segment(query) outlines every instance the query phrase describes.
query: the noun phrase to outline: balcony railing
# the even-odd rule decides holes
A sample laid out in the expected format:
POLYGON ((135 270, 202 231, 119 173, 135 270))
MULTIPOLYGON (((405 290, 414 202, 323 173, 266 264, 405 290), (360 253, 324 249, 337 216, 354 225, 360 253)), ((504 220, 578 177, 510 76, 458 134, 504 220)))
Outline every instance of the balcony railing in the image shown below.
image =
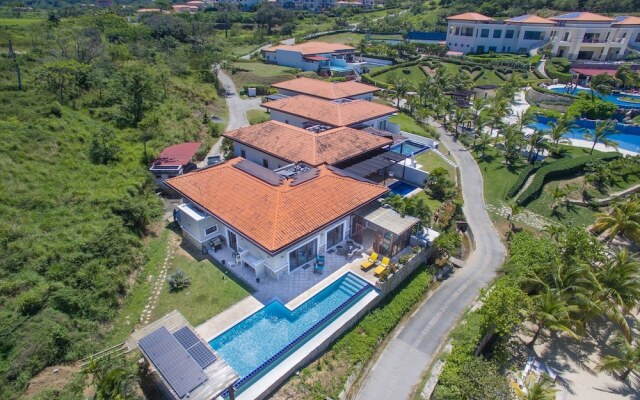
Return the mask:
POLYGON ((582 43, 606 43, 607 41, 608 40, 597 38, 589 38, 585 37, 582 39, 582 43))

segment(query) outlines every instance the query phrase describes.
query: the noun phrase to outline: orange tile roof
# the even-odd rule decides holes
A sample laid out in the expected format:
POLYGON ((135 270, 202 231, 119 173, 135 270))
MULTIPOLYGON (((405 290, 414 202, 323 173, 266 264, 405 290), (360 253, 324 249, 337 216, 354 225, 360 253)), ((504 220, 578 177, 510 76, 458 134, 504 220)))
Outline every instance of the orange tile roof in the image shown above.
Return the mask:
POLYGON ((546 25, 548 24, 553 25, 557 23, 549 19, 544 18, 534 15, 523 15, 523 16, 506 19, 505 22, 515 24, 537 24, 546 25))
POLYGON ((397 112, 396 108, 364 100, 354 100, 342 103, 334 102, 304 95, 298 95, 265 103, 261 105, 268 109, 272 109, 320 123, 330 125, 336 127, 353 125, 397 112))
POLYGON ((640 25, 640 17, 634 16, 625 16, 623 17, 618 17, 616 18, 617 22, 614 22, 613 25, 640 25))
POLYGON ((321 166, 317 168, 317 176, 296 185, 295 179, 284 179, 277 185, 270 184, 235 166, 240 163, 250 163, 252 167, 272 172, 241 158, 236 158, 221 164, 166 180, 168 185, 270 253, 274 254, 302 238, 347 215, 388 192, 386 187, 363 181, 334 172, 333 167, 321 166))
POLYGON ((548 18, 555 21, 562 21, 585 22, 613 22, 617 21, 613 18, 593 13, 587 12, 575 12, 571 13, 564 14, 548 18))
POLYGON ((454 20, 475 21, 494 21, 496 20, 492 18, 481 14, 472 12, 467 12, 469 13, 464 13, 448 17, 447 16, 447 20, 454 20))
POLYGON ((277 50, 286 50, 294 52, 298 52, 303 55, 324 54, 344 50, 355 50, 355 48, 353 47, 338 43, 312 42, 306 42, 295 45, 276 45, 263 50, 266 52, 273 52, 277 50))
POLYGON ((292 163, 302 162, 312 166, 317 166, 323 164, 335 164, 393 143, 393 140, 351 128, 341 127, 318 133, 311 132, 304 129, 276 121, 269 121, 263 123, 226 132, 223 136, 244 144, 292 163))
POLYGON ((350 97, 378 91, 382 89, 369 85, 353 81, 337 82, 329 82, 310 78, 302 77, 299 78, 273 84, 272 87, 287 90, 294 91, 299 93, 331 100, 350 97))

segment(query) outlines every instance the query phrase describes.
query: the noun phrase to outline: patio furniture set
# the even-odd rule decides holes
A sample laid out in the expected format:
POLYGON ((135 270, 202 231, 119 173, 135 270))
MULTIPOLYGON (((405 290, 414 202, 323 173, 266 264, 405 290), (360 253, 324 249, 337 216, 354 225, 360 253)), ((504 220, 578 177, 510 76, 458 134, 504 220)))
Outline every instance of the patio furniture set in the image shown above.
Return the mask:
POLYGON ((337 254, 340 255, 344 255, 347 260, 349 261, 353 260, 354 257, 358 257, 362 255, 363 248, 352 241, 348 240, 345 246, 340 245, 336 246, 337 254))
POLYGON ((374 270, 374 275, 380 275, 386 271, 389 267, 390 261, 390 257, 383 257, 381 261, 378 260, 379 254, 373 251, 368 260, 361 265, 361 270, 366 271, 375 266, 377 267, 374 270))

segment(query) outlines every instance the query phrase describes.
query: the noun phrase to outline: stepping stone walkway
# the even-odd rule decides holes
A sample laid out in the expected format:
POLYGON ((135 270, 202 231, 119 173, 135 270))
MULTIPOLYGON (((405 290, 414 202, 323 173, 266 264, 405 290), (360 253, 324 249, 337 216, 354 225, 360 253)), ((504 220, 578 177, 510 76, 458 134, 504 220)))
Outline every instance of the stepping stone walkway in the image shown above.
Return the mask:
MULTIPOLYGON (((166 254, 161 271, 160 272, 153 283, 151 295, 150 295, 139 320, 143 324, 147 325, 150 321, 152 313, 156 307, 165 282, 167 277, 167 272, 173 260, 174 252, 174 244, 175 238, 172 234, 167 242, 167 249, 166 254)), ((152 275, 149 279, 153 279, 152 275)))
MULTIPOLYGON (((522 223, 535 228, 541 230, 548 225, 556 225, 556 223, 551 220, 544 217, 538 214, 532 212, 528 210, 524 210, 524 211, 517 214, 513 217, 513 221, 522 223)), ((508 219, 511 213, 511 209, 507 206, 504 205, 499 207, 489 204, 485 206, 487 210, 504 218, 508 219)))
POLYGON ((430 151, 432 151, 439 156, 446 162, 450 165, 455 168, 457 168, 457 165, 451 160, 441 152, 437 149, 433 149, 430 151))

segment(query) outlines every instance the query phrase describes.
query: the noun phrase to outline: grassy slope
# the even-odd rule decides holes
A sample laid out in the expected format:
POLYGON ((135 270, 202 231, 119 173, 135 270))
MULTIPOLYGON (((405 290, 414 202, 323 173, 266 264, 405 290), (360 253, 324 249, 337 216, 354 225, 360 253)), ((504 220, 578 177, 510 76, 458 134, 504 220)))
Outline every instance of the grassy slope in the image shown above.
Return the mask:
POLYGON ((230 75, 235 84, 237 89, 240 90, 245 84, 263 84, 267 85, 295 78, 295 76, 290 68, 271 64, 266 64, 259 62, 238 62, 231 64, 235 67, 244 70, 242 71, 237 71, 230 75))
POLYGON ((374 77, 374 79, 380 82, 385 82, 389 84, 395 79, 405 79, 410 82, 414 89, 417 88, 418 84, 426 79, 426 77, 420 66, 416 65, 406 68, 398 68, 381 74, 374 77), (404 73, 403 70, 407 70, 410 72, 408 74, 404 73))
POLYGON ((397 114, 388 119, 391 122, 400 125, 400 129, 407 132, 416 134, 422 136, 429 136, 427 131, 421 126, 410 116, 406 114, 402 113, 397 114))
POLYGON ((270 114, 264 111, 260 110, 250 110, 246 113, 249 123, 252 125, 264 122, 270 120, 270 114))

